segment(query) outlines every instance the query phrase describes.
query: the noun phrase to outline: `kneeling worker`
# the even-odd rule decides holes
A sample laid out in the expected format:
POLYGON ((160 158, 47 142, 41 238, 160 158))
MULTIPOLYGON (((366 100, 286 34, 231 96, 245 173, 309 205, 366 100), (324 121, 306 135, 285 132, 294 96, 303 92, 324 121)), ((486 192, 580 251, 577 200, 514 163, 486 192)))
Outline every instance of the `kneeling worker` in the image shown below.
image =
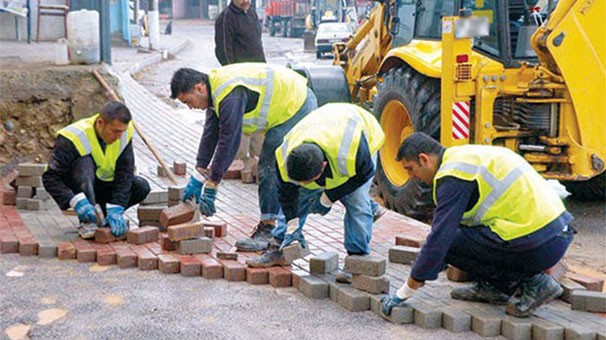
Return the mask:
POLYGON ((434 280, 447 263, 471 274, 477 280, 472 286, 457 288, 450 293, 454 299, 502 305, 507 304, 507 313, 517 317, 527 317, 538 307, 560 296, 563 291, 562 287, 544 271, 553 266, 563 257, 573 238, 573 229, 567 225, 574 219, 567 211, 554 189, 521 157, 507 148, 491 146, 468 145, 446 148, 426 134, 414 133, 403 142, 396 158, 402 162, 410 177, 433 185, 436 207, 432 223, 432 228, 406 282, 395 294, 383 299, 382 311, 389 315, 393 307, 400 305, 428 280, 434 280), (520 293, 520 299, 511 298, 518 289, 520 293))
MULTIPOLYGON (((275 152, 279 178, 279 200, 288 225, 272 230, 274 238, 272 246, 261 256, 249 259, 247 264, 252 267, 266 267, 285 264, 281 249, 294 241, 298 241, 306 248, 306 243, 302 234, 302 229, 309 213, 327 214, 334 202, 339 201, 345 206, 344 231, 345 247, 349 255, 365 255, 370 253, 369 245, 372 234, 373 221, 382 214, 382 208, 370 198, 369 191, 375 172, 376 153, 384 143, 384 134, 375 117, 360 107, 350 104, 327 104, 313 111, 303 119, 286 135, 282 144, 275 152)), ((348 281, 351 276, 341 272, 338 276, 339 281, 348 281)))
POLYGON ((83 239, 93 238, 96 228, 95 203, 100 204, 106 218, 103 223, 108 225, 115 236, 123 235, 127 230, 127 225, 123 215, 126 208, 142 202, 151 190, 147 180, 134 175, 135 159, 132 143, 133 128, 130 111, 124 104, 117 102, 107 102, 98 113, 59 130, 47 171, 43 175, 43 185, 62 210, 72 207, 77 212, 80 223, 79 234, 83 239))

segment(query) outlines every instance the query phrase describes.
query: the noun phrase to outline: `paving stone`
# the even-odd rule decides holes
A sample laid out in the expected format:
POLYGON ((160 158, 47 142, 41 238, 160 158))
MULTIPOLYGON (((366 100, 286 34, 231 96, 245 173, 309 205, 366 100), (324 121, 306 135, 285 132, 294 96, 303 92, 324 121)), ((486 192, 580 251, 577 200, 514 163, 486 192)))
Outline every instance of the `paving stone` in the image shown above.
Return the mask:
POLYGON ((148 227, 143 227, 136 229, 128 231, 127 236, 127 242, 132 244, 136 244, 138 245, 146 243, 154 242, 158 241, 159 237, 159 229, 155 227, 147 226, 148 227))
POLYGON ((179 273, 180 269, 180 263, 178 259, 174 256, 169 254, 159 254, 161 255, 157 255, 159 263, 158 262, 159 267, 159 271, 166 274, 175 273, 179 273))
POLYGON ((158 269, 158 258, 150 250, 143 246, 136 246, 133 250, 137 256, 137 267, 141 270, 145 271, 158 269))
POLYGON ((2 204, 9 206, 13 206, 16 205, 16 192, 13 190, 6 190, 2 192, 1 191, 2 197, 2 204))
POLYGON ((41 188, 37 188, 36 187, 34 199, 35 198, 39 200, 47 200, 51 199, 51 197, 46 190, 47 189, 41 188))
POLYGON ((119 237, 116 238, 111 232, 110 228, 100 228, 96 230, 95 235, 95 242, 100 243, 109 243, 119 241, 126 240, 127 234, 124 234, 119 237))
POLYGON ((75 238, 77 239, 72 240, 72 243, 76 249, 76 257, 77 261, 82 263, 91 262, 96 262, 96 249, 93 248, 90 242, 79 238, 75 238))
POLYGON ((180 199, 178 200, 171 200, 169 199, 167 204, 169 208, 170 207, 173 207, 178 205, 182 203, 180 199))
POLYGON ((207 255, 196 255, 197 258, 200 259, 202 267, 202 276, 207 279, 218 279, 223 278, 224 274, 223 265, 216 260, 207 255))
POLYGON ((268 276, 269 282, 271 286, 276 288, 287 287, 292 287, 292 275, 290 271, 285 269, 281 267, 270 267, 272 268, 267 268, 268 272, 268 276))
POLYGON ((292 285, 293 287, 298 289, 301 277, 309 275, 309 273, 308 272, 301 269, 296 269, 296 267, 293 269, 291 269, 292 279, 292 285))
POLYGON ((502 321, 500 317, 484 311, 475 309, 469 311, 472 318, 471 323, 471 327, 472 331, 484 337, 497 336, 501 334, 501 323, 502 321))
POLYGON ((602 292, 598 292, 586 290, 573 290, 571 295, 572 303, 572 309, 577 310, 600 313, 606 313, 606 293, 602 292))
POLYGON ((333 272, 338 269, 338 254, 334 252, 324 252, 310 258, 309 263, 310 273, 315 274, 324 274, 333 272))
POLYGON ((137 216, 138 220, 151 221, 159 221, 162 213, 166 206, 162 205, 140 205, 137 209, 137 216))
POLYGON ((426 304, 420 303, 416 303, 412 306, 414 310, 414 323, 418 326, 427 329, 436 329, 441 327, 442 323, 442 311, 426 304))
POLYGON ((501 326, 501 334, 505 337, 512 340, 530 340, 532 337, 532 322, 528 319, 511 317, 503 318, 501 326))
POLYGON ((298 259, 304 258, 306 256, 310 254, 310 252, 309 247, 305 248, 299 243, 298 242, 293 244, 292 244, 284 248, 283 249, 283 255, 287 263, 291 263, 298 259))
POLYGON ((49 200, 41 200, 33 198, 31 199, 27 199, 27 210, 34 211, 47 210, 51 204, 55 201, 49 200))
POLYGON ((568 272, 565 276, 584 286, 586 289, 591 291, 602 292, 604 287, 604 279, 598 278, 576 273, 568 272))
POLYGON ((352 278, 352 287, 369 293, 374 294, 389 293, 390 285, 388 279, 383 276, 378 277, 374 276, 360 275, 354 274, 352 278))
POLYGON ((466 332, 471 330, 471 316, 466 312, 460 308, 456 307, 448 307, 442 309, 442 326, 446 329, 453 333, 466 332))
POLYGON ((412 247, 404 246, 395 246, 390 248, 388 254, 389 262, 405 264, 409 265, 413 263, 421 249, 412 247))
POLYGON ((541 319, 536 319, 538 320, 533 320, 533 324, 532 329, 533 340, 564 340, 564 327, 541 319))
POLYGON ((28 199, 33 197, 33 193, 34 191, 32 187, 25 186, 21 186, 17 188, 17 192, 16 197, 19 198, 24 198, 28 199))
POLYGON ((576 325, 569 325, 565 327, 564 336, 565 340, 596 340, 596 332, 588 329, 584 327, 576 325))
POLYGON ((30 187, 41 187, 43 186, 42 179, 40 176, 30 176, 24 177, 21 176, 17 177, 16 182, 17 187, 23 186, 30 187))
POLYGON ((422 237, 413 235, 398 235, 395 239, 395 244, 398 246, 405 246, 417 248, 422 248, 426 241, 426 239, 422 237))
POLYGON ((171 241, 178 241, 202 237, 203 235, 203 222, 195 222, 193 223, 187 223, 169 226, 168 229, 168 236, 171 241))
POLYGON ((179 186, 170 186, 168 189, 168 199, 171 200, 181 200, 181 199, 183 196, 184 191, 185 187, 179 186))
POLYGON ((48 241, 44 242, 40 242, 38 245, 38 256, 41 258, 53 258, 57 257, 58 253, 58 248, 56 244, 52 242, 48 241))
POLYGON ((161 249, 167 251, 172 251, 177 249, 177 247, 178 241, 171 241, 166 233, 162 233, 160 236, 160 241, 161 249))
POLYGON ((164 190, 159 190, 155 189, 157 190, 152 190, 145 199, 140 203, 143 205, 157 205, 159 204, 166 205, 168 201, 168 191, 164 190))
POLYGON ((344 271, 354 274, 366 275, 371 276, 380 276, 385 274, 386 263, 385 259, 381 258, 377 256, 361 256, 356 255, 352 256, 346 256, 345 259, 344 271))
POLYGON ((16 209, 23 210, 27 210, 28 206, 28 200, 30 199, 24 198, 18 198, 17 196, 16 201, 16 209))
MULTIPOLYGON (((225 252, 219 251, 216 253, 216 257, 219 259, 226 260, 237 260, 238 258, 238 253, 234 252, 225 252)), ((213 230, 214 232, 214 229, 213 230)))
POLYGON ((560 299, 568 303, 572 304, 572 292, 576 290, 586 290, 586 288, 585 287, 570 279, 565 277, 560 284, 564 290, 563 294, 560 297, 560 299))
POLYGON ((323 299, 329 297, 329 286, 327 282, 317 277, 310 275, 300 276, 299 279, 298 289, 301 293, 309 298, 314 299, 323 299))
POLYGON ((162 226, 167 227, 180 224, 186 223, 191 221, 194 217, 195 211, 197 210, 197 206, 190 202, 184 203, 182 202, 177 205, 170 207, 164 209, 161 213, 159 219, 162 226))
POLYGON ((200 237, 195 239, 182 240, 178 242, 177 247, 177 251, 181 254, 193 254, 208 253, 212 251, 213 245, 213 240, 209 238, 205 237, 200 237))
POLYGON ((329 296, 332 301, 336 303, 338 303, 338 295, 340 290, 343 289, 350 287, 351 289, 350 285, 346 284, 338 283, 333 281, 329 281, 329 296))
POLYGON ((117 263, 120 268, 128 268, 137 266, 137 255, 127 244, 122 242, 112 243, 111 246, 116 252, 117 256, 117 263))
POLYGON ((101 249, 97 249, 97 263, 101 266, 106 266, 113 265, 117 263, 117 253, 108 245, 102 245, 100 244, 96 246, 105 246, 109 248, 101 249))
POLYGON ((26 237, 28 238, 20 238, 19 241, 19 254, 22 256, 36 256, 38 253, 38 242, 34 239, 30 237, 26 237))
POLYGON ((139 227, 145 227, 149 226, 158 228, 160 232, 165 232, 167 231, 167 227, 162 226, 162 224, 158 221, 139 220, 139 227))
POLYGON ((448 280, 455 282, 469 282, 473 279, 472 275, 455 267, 449 265, 446 272, 448 280))
POLYGON ((205 229, 207 227, 211 227, 215 229, 215 237, 223 237, 227 236, 227 224, 224 222, 204 221, 202 221, 204 225, 205 229))
POLYGON ((24 162, 26 163, 22 163, 18 164, 17 169, 18 173, 20 177, 39 177, 43 175, 46 170, 47 164, 45 163, 38 163, 24 162))
POLYGON ((204 233, 205 237, 207 237, 213 239, 215 238, 215 228, 213 227, 204 227, 204 233))
MULTIPOLYGON (((230 260, 224 260, 220 262, 223 264, 223 270, 224 278, 228 281, 236 282, 239 281, 246 281, 246 266, 243 264, 236 261, 230 260)), ((268 279, 271 280, 271 277, 268 279)), ((269 275, 271 276, 271 272, 269 275)), ((278 268, 280 267, 275 267, 278 268)))
POLYGON ((191 255, 179 255, 178 257, 180 264, 180 271, 183 276, 190 277, 201 276, 202 272, 202 262, 198 258, 191 255))
POLYGON ((370 299, 369 295, 365 293, 351 287, 347 286, 343 287, 339 287, 337 294, 337 303, 343 307, 353 312, 365 311, 370 309, 370 299))
POLYGON ((414 309, 407 305, 402 306, 393 308, 391 313, 389 316, 382 314, 382 307, 381 298, 385 295, 370 295, 370 302, 371 310, 376 314, 382 317, 392 323, 397 324, 412 324, 414 321, 414 309))
POLYGON ((246 270, 246 280, 249 284, 258 285, 268 284, 269 281, 267 269, 263 268, 251 268, 247 267, 246 270))
POLYGON ((179 161, 174 161, 173 164, 173 170, 175 174, 175 175, 182 176, 186 175, 187 173, 187 165, 185 162, 179 161))
POLYGON ((562 259, 552 267, 546 270, 545 272, 558 282, 561 283, 569 269, 569 268, 566 262, 562 259))
POLYGON ((57 245, 58 249, 58 257, 61 261, 62 260, 76 259, 76 249, 71 242, 62 242, 57 245))
POLYGON ((168 176, 168 172, 167 171, 162 165, 158 165, 157 167, 157 171, 156 173, 158 177, 166 177, 168 176))

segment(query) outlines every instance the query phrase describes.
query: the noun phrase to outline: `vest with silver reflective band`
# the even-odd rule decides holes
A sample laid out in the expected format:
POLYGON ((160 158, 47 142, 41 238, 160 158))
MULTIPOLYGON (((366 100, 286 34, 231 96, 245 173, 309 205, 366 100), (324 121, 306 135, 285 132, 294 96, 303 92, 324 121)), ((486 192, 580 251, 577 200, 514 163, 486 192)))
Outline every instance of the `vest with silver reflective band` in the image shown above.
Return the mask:
POLYGON ((96 177, 101 180, 109 182, 114 180, 115 174, 116 163, 119 157, 131 140, 134 130, 132 122, 129 123, 126 132, 122 134, 121 138, 106 146, 104 153, 102 149, 95 131, 95 123, 100 114, 95 114, 94 116, 80 120, 58 131, 57 135, 61 135, 72 142, 82 157, 90 154, 96 165, 96 177))
POLYGON ((313 182, 306 184, 291 180, 288 176, 286 163, 288 154, 295 148, 304 143, 314 143, 321 148, 328 161, 333 177, 326 178, 325 189, 329 190, 340 186, 356 174, 356 157, 362 133, 366 137, 371 155, 375 154, 383 145, 385 137, 381 127, 373 115, 356 105, 340 103, 334 103, 325 105, 311 112, 304 118, 286 135, 282 144, 275 152, 280 174, 283 181, 297 184, 311 190, 321 189, 317 183, 313 182))
POLYGON ((479 200, 471 210, 464 213, 461 224, 471 227, 481 225, 486 226, 506 241, 522 237, 540 229, 554 220, 566 210, 556 191, 520 156, 507 148, 490 146, 467 145, 448 148, 444 154, 441 166, 438 170, 433 182, 433 197, 436 202, 436 184, 439 179, 447 176, 451 176, 468 181, 473 180, 477 182, 479 191, 479 200))
POLYGON ((238 86, 243 86, 252 91, 259 93, 258 103, 254 109, 244 114, 243 125, 243 133, 250 134, 260 131, 265 131, 283 123, 293 116, 304 103, 307 97, 307 79, 295 72, 285 67, 260 63, 241 63, 226 66, 212 70, 209 75, 209 80, 215 112, 218 116, 220 112, 221 101, 238 86))

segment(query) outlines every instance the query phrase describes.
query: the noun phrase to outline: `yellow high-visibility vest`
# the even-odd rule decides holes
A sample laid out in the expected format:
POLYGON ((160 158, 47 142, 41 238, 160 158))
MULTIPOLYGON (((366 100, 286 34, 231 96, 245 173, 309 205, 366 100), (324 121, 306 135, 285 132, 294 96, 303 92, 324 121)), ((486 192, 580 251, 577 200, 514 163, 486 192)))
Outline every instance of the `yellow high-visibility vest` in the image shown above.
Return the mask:
POLYGON ((103 181, 109 182, 114 180, 116 164, 119 157, 131 140, 134 132, 134 128, 132 122, 129 123, 126 132, 122 134, 122 137, 111 144, 107 145, 104 153, 102 149, 95 131, 95 123, 100 114, 96 114, 91 117, 80 120, 58 131, 57 134, 63 136, 72 142, 82 157, 90 154, 96 165, 96 177, 103 181))
POLYGON ((283 123, 293 116, 303 105, 307 97, 307 79, 294 71, 285 67, 261 63, 240 63, 226 66, 212 70, 209 75, 209 81, 212 93, 211 93, 216 115, 220 114, 221 101, 238 86, 242 86, 259 94, 259 99, 255 108, 251 111, 245 113, 243 121, 243 133, 250 134, 260 131, 264 132, 283 123))
POLYGON ((325 154, 333 176, 332 178, 326 178, 325 189, 329 190, 344 184, 347 180, 356 175, 356 156, 362 134, 366 137, 371 155, 377 152, 384 144, 385 136, 379 124, 373 115, 362 108, 353 104, 337 103, 331 103, 323 106, 311 112, 304 118, 286 135, 282 144, 275 152, 281 178, 286 182, 291 182, 311 190, 320 189, 319 185, 314 182, 306 184, 295 181, 289 178, 286 163, 288 154, 298 146, 304 143, 313 143, 319 146, 325 154))
POLYGON ((520 156, 507 148, 490 146, 466 145, 447 148, 444 154, 442 162, 433 181, 433 195, 436 202, 436 184, 439 179, 447 176, 451 176, 464 180, 477 182, 479 191, 479 200, 472 209, 464 213, 461 224, 470 227, 481 225, 486 226, 506 241, 522 237, 540 229, 555 219, 566 210, 556 191, 520 156))

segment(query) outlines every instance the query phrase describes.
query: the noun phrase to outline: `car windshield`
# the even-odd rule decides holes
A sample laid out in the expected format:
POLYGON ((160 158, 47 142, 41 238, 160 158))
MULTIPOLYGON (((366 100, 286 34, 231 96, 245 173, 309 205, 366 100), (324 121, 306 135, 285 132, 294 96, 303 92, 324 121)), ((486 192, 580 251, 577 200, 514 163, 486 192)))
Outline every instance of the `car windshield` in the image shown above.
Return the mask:
POLYGON ((319 26, 318 32, 327 33, 335 33, 339 32, 348 33, 350 32, 349 25, 347 24, 342 24, 339 23, 335 24, 323 24, 319 26))

